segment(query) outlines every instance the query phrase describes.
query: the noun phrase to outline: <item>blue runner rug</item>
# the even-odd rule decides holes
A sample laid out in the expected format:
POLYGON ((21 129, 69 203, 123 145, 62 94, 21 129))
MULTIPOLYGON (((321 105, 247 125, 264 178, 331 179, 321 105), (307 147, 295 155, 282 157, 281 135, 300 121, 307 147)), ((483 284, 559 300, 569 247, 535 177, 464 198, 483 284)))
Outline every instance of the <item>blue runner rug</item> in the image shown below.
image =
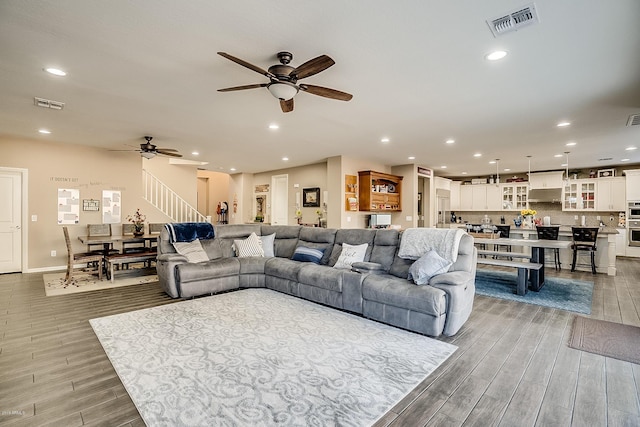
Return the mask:
POLYGON ((594 283, 585 281, 551 277, 546 277, 544 286, 538 293, 530 290, 523 296, 517 296, 516 291, 517 276, 511 273, 483 270, 477 270, 476 277, 476 294, 497 298, 515 301, 586 314, 591 314, 592 299, 594 283))

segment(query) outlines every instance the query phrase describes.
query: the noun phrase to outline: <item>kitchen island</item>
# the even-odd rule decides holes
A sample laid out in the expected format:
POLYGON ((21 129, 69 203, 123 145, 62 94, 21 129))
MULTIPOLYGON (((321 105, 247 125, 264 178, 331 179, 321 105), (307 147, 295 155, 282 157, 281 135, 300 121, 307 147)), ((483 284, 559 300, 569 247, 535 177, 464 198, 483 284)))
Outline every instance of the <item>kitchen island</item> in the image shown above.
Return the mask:
MULTIPOLYGON (((618 229, 611 227, 600 227, 598 233, 596 244, 597 249, 595 257, 596 271, 600 273, 605 273, 612 276, 616 276, 616 236, 619 232, 618 229)), ((535 229, 520 227, 511 227, 509 237, 513 238, 532 239, 537 239, 537 233, 535 229)), ((560 261, 564 269, 571 269, 571 264, 573 251, 570 249, 560 249, 560 261)), ((558 240, 572 240, 571 226, 560 225, 558 240)), ((578 254, 578 263, 581 263, 582 256, 578 254)))

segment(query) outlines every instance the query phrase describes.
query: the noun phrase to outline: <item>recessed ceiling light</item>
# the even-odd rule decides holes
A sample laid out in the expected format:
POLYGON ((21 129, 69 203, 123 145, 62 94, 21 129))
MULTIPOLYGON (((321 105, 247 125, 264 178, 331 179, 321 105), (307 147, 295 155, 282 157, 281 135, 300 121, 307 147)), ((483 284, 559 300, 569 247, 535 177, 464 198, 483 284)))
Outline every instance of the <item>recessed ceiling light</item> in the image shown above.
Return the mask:
POLYGON ((449 139, 444 142, 447 144, 454 144, 455 142, 455 140, 453 139, 449 139))
POLYGON ((45 68, 44 70, 49 73, 58 76, 66 76, 67 73, 65 71, 55 68, 51 68, 45 68))
POLYGON ((441 169, 446 169, 447 167, 448 166, 445 165, 441 166, 441 169))
POLYGON ((568 164, 566 163, 564 163, 559 166, 564 167, 568 166, 568 164))
POLYGON ((504 171, 507 172, 511 171, 511 169, 509 168, 505 168, 504 171))
POLYGON ((557 127, 566 127, 571 125, 571 122, 566 121, 562 121, 557 124, 557 127))
POLYGON ((290 159, 288 157, 284 157, 283 156, 282 161, 287 161, 290 159))
POLYGON ((497 162, 494 160, 492 160, 488 163, 490 164, 494 164, 497 162))
POLYGON ((274 123, 269 125, 269 129, 276 130, 274 129, 279 129, 279 125, 278 125, 274 123))
POLYGON ((628 151, 632 151, 637 149, 637 147, 633 146, 629 146, 631 147, 628 147, 624 150, 628 151))
POLYGON ((415 160, 415 156, 409 156, 408 159, 411 160, 415 160))
POLYGON ((462 172, 462 175, 467 175, 467 172, 462 172))
POLYGON ((387 137, 385 137, 381 139, 381 142, 384 143, 389 143, 390 141, 391 140, 387 137))
POLYGON ((476 153, 472 156, 476 157, 480 157, 483 155, 480 153, 476 153))
POLYGON ((577 143, 572 141, 571 141, 567 143, 566 142, 566 146, 573 146, 577 145, 577 143))
POLYGON ((195 151, 194 150, 191 154, 195 156, 198 156, 199 154, 199 152, 195 151))
POLYGON ((507 51, 498 50, 490 53, 484 57, 488 60, 493 61, 499 60, 503 58, 507 55, 507 51))
POLYGON ((42 134, 51 134, 51 131, 50 131, 46 129, 40 129, 38 132, 42 134))
POLYGON ((631 160, 629 158, 625 158, 620 160, 622 162, 626 162, 631 160))
POLYGON ((554 156, 555 158, 559 158, 563 156, 562 154, 555 154, 554 156))
POLYGON ((236 168, 232 167, 231 166, 230 171, 236 171, 236 168))

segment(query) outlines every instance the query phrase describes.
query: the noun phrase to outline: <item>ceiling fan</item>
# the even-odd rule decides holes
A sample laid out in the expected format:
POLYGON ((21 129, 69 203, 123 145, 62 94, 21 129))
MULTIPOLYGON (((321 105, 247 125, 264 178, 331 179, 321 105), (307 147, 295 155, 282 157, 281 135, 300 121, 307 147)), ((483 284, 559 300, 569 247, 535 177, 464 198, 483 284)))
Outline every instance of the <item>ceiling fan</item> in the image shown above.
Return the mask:
MULTIPOLYGON (((157 155, 162 155, 174 157, 183 157, 177 150, 168 148, 157 148, 157 146, 151 143, 153 136, 143 136, 147 143, 140 143, 140 150, 125 150, 128 151, 136 151, 140 152, 142 157, 149 159, 153 158, 157 155)), ((115 151, 124 151, 122 150, 112 150, 115 151)))
POLYGON ((321 72, 334 65, 335 61, 325 54, 310 60, 295 68, 289 65, 294 55, 288 52, 280 52, 276 54, 280 63, 271 66, 266 70, 224 52, 216 52, 220 55, 238 64, 263 75, 269 78, 270 82, 217 89, 221 92, 233 91, 266 87, 273 96, 279 99, 282 111, 286 113, 293 111, 294 105, 293 98, 300 91, 332 99, 347 101, 351 100, 353 96, 348 93, 337 90, 319 86, 304 84, 298 84, 298 80, 312 76, 321 72))

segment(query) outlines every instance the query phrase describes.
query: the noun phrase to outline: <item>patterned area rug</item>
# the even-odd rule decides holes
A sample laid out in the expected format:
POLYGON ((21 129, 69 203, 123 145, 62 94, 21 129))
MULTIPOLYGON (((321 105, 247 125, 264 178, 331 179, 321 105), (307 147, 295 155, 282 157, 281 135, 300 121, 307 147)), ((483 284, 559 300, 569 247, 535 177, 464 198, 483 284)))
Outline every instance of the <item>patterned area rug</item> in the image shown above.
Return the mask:
POLYGON ((569 346, 573 348, 637 364, 640 364, 640 328, 635 326, 627 325, 594 319, 576 316, 573 323, 572 334, 569 341, 569 346))
POLYGON ((112 282, 103 275, 103 281, 99 280, 96 274, 92 274, 89 272, 78 272, 74 273, 72 282, 66 285, 64 280, 66 272, 59 273, 43 274, 43 278, 46 296, 53 296, 62 295, 106 289, 140 284, 154 282, 158 281, 158 279, 155 268, 137 268, 131 267, 130 269, 117 271, 112 282))
POLYGON ((523 296, 517 296, 516 291, 517 275, 512 273, 484 270, 478 269, 476 275, 476 294, 515 301, 586 314, 591 314, 593 290, 594 283, 590 282, 551 277, 546 277, 544 286, 539 292, 529 291, 523 296))
POLYGON ((447 359, 458 347, 266 289, 248 289, 91 320, 91 324, 113 365, 146 424, 150 426, 217 426, 366 426, 372 424, 447 359))

